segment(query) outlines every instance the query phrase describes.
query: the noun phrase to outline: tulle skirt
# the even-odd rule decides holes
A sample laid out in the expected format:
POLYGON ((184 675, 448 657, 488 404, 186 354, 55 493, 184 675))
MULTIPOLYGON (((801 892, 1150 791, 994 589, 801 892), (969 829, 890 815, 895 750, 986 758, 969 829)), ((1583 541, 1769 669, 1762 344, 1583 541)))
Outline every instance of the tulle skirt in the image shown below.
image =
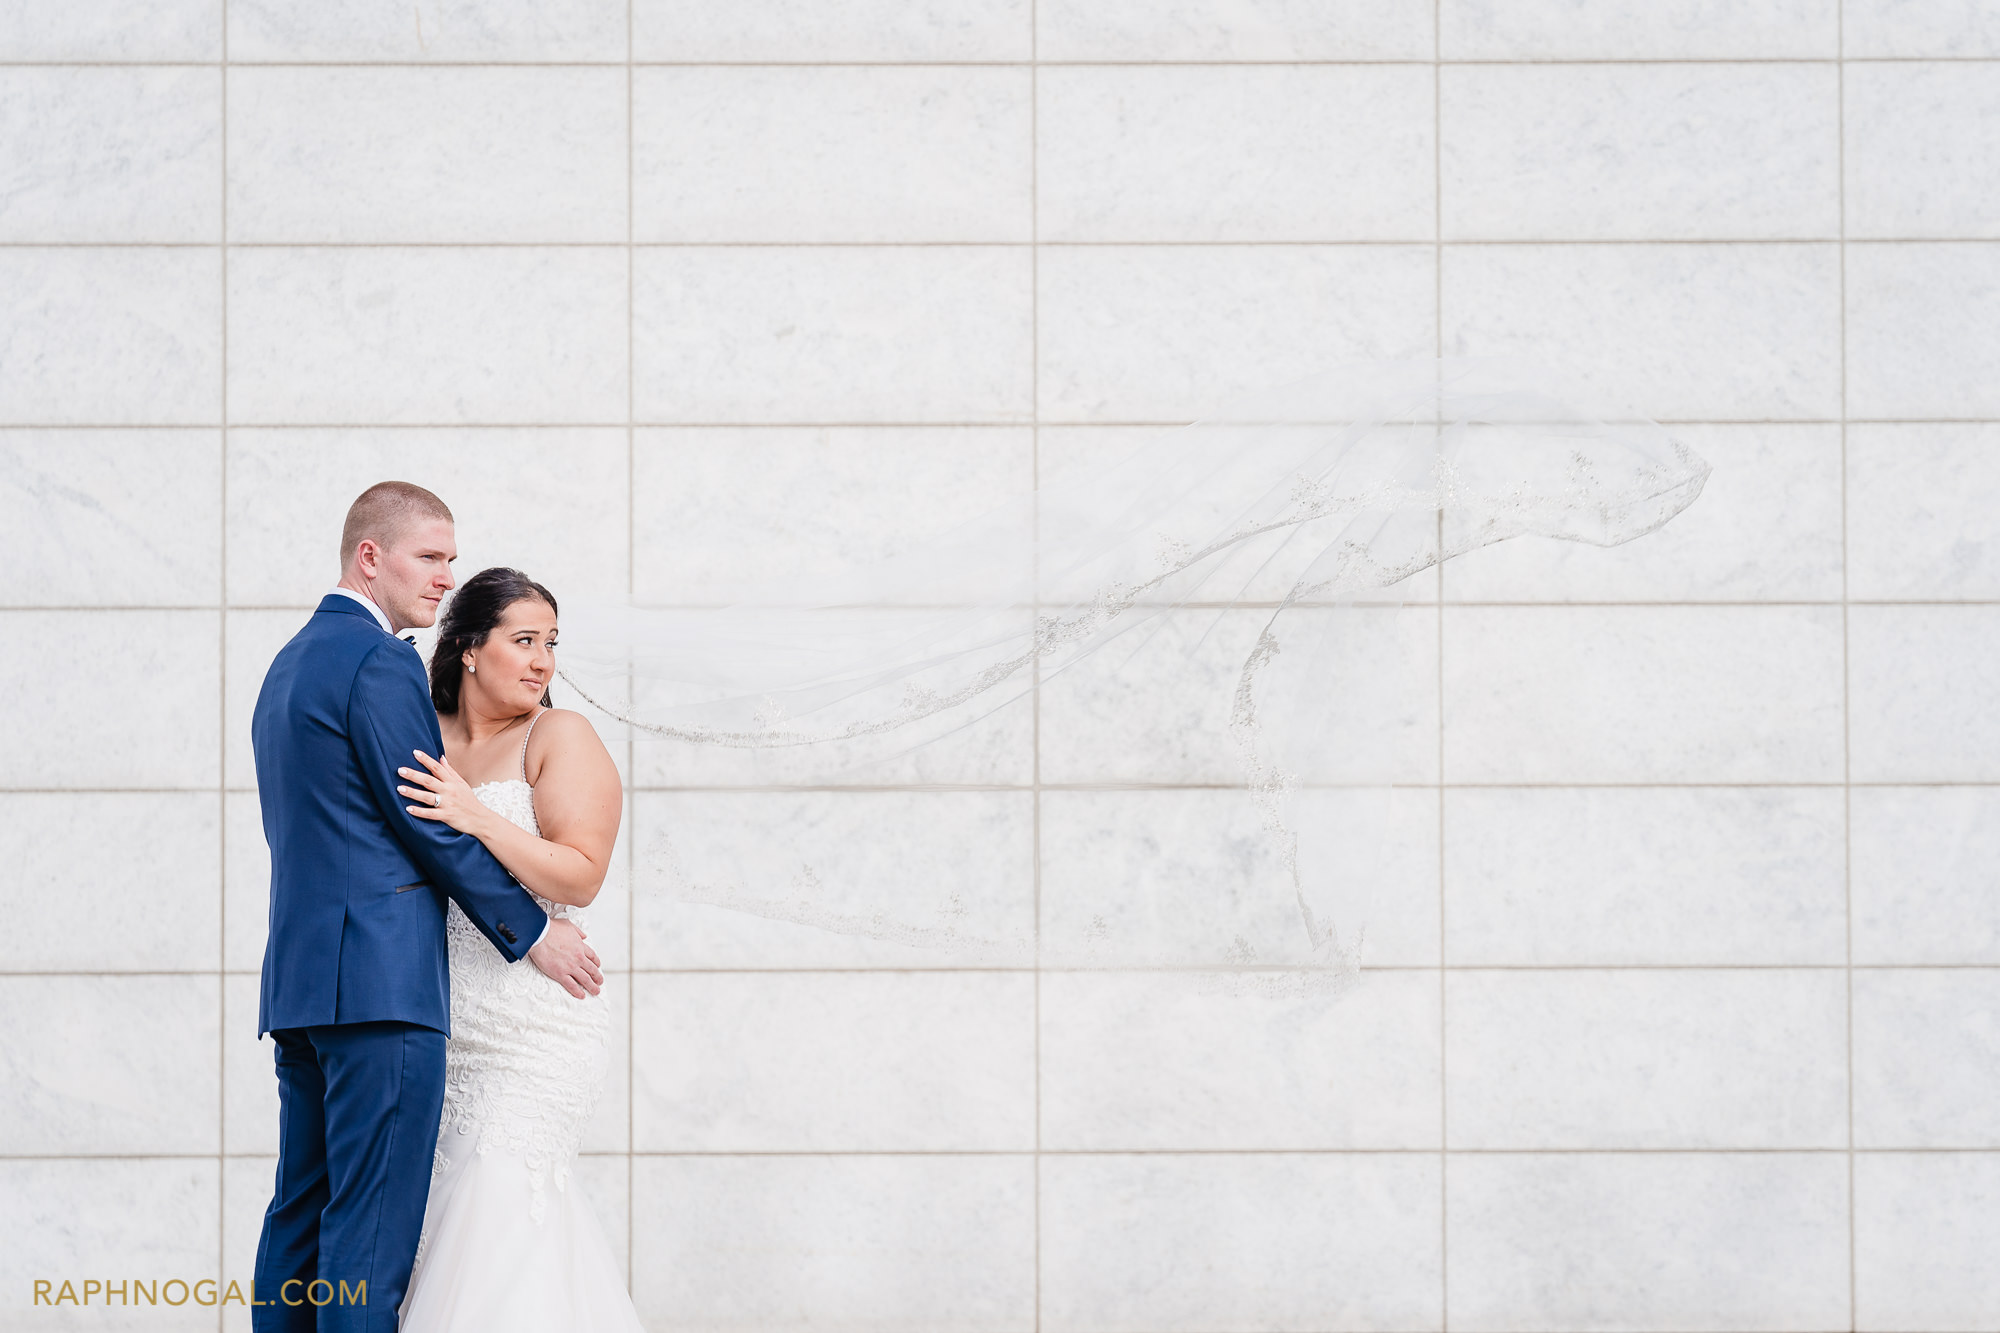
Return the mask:
POLYGON ((401 1333, 643 1333, 606 1234, 575 1177, 547 1190, 538 1220, 533 1215, 529 1170, 518 1157, 500 1148, 449 1153, 445 1165, 432 1177, 427 1207, 425 1251, 401 1307, 401 1333))

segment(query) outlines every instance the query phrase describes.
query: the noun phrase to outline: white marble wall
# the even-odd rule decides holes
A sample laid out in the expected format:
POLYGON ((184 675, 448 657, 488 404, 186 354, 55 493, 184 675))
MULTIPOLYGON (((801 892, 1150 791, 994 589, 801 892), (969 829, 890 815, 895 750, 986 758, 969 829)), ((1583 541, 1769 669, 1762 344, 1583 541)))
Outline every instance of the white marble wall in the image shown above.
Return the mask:
MULTIPOLYGON (((1368 984, 1345 1000, 1189 999, 1142 976, 931 969, 802 937, 775 951, 621 873, 598 916, 620 1011, 617 1072, 584 1169, 652 1329, 1197 1330, 1973 1330, 2000 1324, 2000 534, 2000 4, 1987 0, 514 0, 34 0, 0 6, 0 627, 0 921, 0 1326, 241 1328, 240 1310, 36 1311, 32 1277, 248 1276, 275 1148, 269 1053, 253 1033, 265 873, 246 723, 264 664, 329 579, 344 500, 384 474, 432 484, 457 507, 466 569, 505 560, 575 593, 750 573, 703 543, 694 492, 800 506, 778 529, 858 555, 885 505, 969 506, 1123 430, 1353 354, 1550 346, 1679 430, 1717 466, 1702 502, 1662 534, 1617 552, 1500 547, 1449 569, 1422 640, 1436 661, 1436 766, 1404 810, 1421 904, 1383 933, 1368 984)), ((1173 870, 1219 852, 1174 841, 1219 795, 1205 757, 1153 745, 1125 773, 1078 770, 1048 727, 956 761, 977 790, 757 791, 614 744, 637 784, 629 825, 748 839, 779 818, 854 830, 895 874, 966 877, 978 900, 1045 915, 1150 854, 1173 870)))

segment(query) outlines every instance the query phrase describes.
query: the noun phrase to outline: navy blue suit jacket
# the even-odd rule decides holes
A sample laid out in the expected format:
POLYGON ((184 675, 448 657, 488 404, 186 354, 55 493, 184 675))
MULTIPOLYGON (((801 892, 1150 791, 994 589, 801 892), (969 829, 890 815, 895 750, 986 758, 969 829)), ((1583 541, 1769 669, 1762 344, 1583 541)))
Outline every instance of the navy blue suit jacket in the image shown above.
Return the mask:
POLYGON ((411 751, 444 752, 423 666, 415 647, 383 630, 367 608, 344 595, 328 594, 303 629, 277 655, 259 693, 252 730, 263 823, 272 861, 268 941, 263 962, 259 1030, 396 1019, 449 1032, 449 980, 445 925, 447 894, 508 960, 519 961, 539 936, 547 919, 538 904, 476 840, 435 821, 416 819, 396 791, 398 766, 416 767, 411 751))

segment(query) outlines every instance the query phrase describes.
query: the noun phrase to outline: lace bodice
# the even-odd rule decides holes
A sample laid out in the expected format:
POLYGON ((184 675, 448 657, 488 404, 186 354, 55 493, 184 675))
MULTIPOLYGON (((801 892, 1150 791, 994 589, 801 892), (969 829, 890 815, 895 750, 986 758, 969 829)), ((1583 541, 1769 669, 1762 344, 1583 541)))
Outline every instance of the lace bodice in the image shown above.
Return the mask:
MULTIPOLYGON (((481 803, 519 827, 539 837, 541 832, 534 808, 533 788, 525 778, 486 782, 473 788, 473 793, 481 803)), ((552 917, 572 918, 582 922, 581 909, 565 904, 554 903, 528 890, 539 906, 552 917)))
MULTIPOLYGON (((541 1220, 546 1184, 564 1188, 604 1082, 609 1015, 602 993, 579 1001, 525 960, 510 963, 452 902, 447 909, 452 1024, 447 1053, 446 1088, 434 1170, 443 1171, 454 1153, 470 1150, 485 1156, 499 1150, 519 1159, 529 1172, 535 1221, 541 1220)), ((524 778, 483 783, 473 790, 481 803, 539 837, 531 786, 524 778)), ((584 922, 584 911, 535 897, 550 914, 584 922)))

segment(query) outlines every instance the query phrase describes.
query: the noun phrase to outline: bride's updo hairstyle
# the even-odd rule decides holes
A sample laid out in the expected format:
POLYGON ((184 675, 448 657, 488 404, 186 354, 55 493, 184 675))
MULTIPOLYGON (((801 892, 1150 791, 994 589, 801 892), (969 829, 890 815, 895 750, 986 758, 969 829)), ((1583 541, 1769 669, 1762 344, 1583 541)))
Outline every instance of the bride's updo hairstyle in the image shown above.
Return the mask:
MULTIPOLYGON (((450 598, 439 621, 428 673, 433 708, 442 716, 458 713, 463 672, 462 654, 484 642, 510 606, 523 601, 541 600, 556 612, 557 602, 547 588, 514 568, 492 567, 471 576, 450 598)), ((550 694, 546 688, 540 701, 543 706, 553 706, 550 694)))

